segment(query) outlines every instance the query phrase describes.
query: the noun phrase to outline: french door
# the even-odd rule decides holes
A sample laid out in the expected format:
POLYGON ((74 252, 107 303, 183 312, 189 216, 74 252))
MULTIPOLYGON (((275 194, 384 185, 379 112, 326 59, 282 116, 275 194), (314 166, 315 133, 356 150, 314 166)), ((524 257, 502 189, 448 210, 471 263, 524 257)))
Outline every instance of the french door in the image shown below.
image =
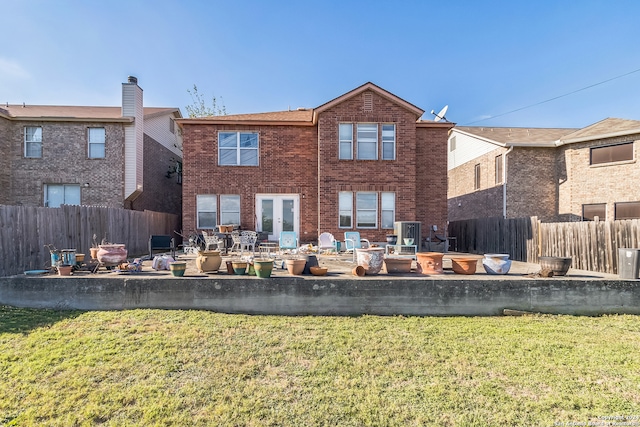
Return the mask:
POLYGON ((293 231, 297 233, 299 238, 299 195, 295 194, 256 194, 257 231, 268 233, 268 240, 278 240, 282 231, 293 231))

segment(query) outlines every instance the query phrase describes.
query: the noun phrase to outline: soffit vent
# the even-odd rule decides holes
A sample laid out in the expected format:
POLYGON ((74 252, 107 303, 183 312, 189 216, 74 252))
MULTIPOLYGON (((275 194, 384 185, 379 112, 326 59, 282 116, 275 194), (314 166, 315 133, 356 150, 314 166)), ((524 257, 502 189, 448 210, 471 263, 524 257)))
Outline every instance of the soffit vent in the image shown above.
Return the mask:
POLYGON ((363 99, 364 103, 363 104, 363 110, 366 112, 372 112, 373 110, 373 97, 371 92, 367 92, 363 94, 363 99))

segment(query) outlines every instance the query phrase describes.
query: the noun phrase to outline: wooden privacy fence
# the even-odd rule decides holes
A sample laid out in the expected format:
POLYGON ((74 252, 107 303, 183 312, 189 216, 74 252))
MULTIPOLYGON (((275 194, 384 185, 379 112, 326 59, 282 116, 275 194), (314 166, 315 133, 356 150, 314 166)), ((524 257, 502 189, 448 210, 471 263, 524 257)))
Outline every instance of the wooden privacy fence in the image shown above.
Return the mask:
POLYGON ((50 264, 50 255, 46 245, 52 245, 58 249, 76 249, 76 253, 83 253, 89 256, 89 249, 93 243, 95 234, 98 245, 103 239, 111 243, 125 244, 130 257, 147 253, 149 236, 153 234, 162 234, 175 236, 174 231, 179 229, 180 225, 178 215, 147 211, 135 211, 115 208, 65 205, 59 208, 53 208, 0 205, 0 276, 17 274, 26 270, 47 268, 50 264))
POLYGON ((572 268, 615 274, 618 274, 618 248, 640 248, 640 219, 631 220, 540 223, 536 217, 511 219, 495 218, 487 218, 450 222, 449 227, 449 235, 457 238, 457 249, 462 252, 477 253, 509 253, 511 259, 533 263, 538 263, 540 256, 572 257, 572 268))

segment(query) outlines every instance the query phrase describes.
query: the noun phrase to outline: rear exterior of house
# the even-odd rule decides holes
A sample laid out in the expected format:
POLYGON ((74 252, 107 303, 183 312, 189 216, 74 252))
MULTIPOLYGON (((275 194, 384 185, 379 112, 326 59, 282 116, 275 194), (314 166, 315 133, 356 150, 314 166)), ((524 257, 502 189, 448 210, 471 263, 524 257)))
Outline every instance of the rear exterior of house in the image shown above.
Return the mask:
POLYGON ((238 224, 244 229, 256 230, 267 234, 270 240, 277 240, 281 231, 295 231, 302 242, 315 242, 320 233, 329 232, 342 241, 344 232, 357 231, 370 241, 384 241, 387 234, 393 234, 394 221, 421 221, 424 227, 434 225, 443 228, 446 224, 446 134, 453 124, 419 120, 422 110, 370 82, 314 109, 178 120, 183 129, 184 157, 183 225, 186 230, 211 229, 220 224, 238 224))
POLYGON ((543 221, 575 221, 599 219, 621 219, 640 218, 640 191, 637 187, 640 177, 637 159, 640 152, 640 122, 620 119, 606 119, 582 129, 457 127, 449 135, 449 221, 488 217, 502 217, 511 218, 536 216, 543 221))
POLYGON ((4 190, 0 194, 0 204, 54 207, 67 204, 102 206, 142 210, 146 209, 177 214, 181 214, 181 187, 176 176, 165 177, 167 171, 181 162, 180 139, 173 124, 174 120, 181 117, 179 110, 172 108, 143 108, 142 103, 142 91, 134 77, 123 85, 123 107, 7 105, 0 107, 0 184, 4 190))

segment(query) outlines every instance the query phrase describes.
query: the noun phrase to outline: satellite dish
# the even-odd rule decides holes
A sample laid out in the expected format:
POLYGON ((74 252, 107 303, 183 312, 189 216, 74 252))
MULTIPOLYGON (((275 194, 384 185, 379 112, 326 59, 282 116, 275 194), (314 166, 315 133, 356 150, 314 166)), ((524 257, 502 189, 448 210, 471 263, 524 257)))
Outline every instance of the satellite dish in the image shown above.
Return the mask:
POLYGON ((448 109, 448 105, 445 105, 436 115, 433 109, 431 112, 431 114, 433 114, 435 116, 434 121, 437 122, 444 119, 446 122, 447 120, 445 116, 445 115, 448 109))

